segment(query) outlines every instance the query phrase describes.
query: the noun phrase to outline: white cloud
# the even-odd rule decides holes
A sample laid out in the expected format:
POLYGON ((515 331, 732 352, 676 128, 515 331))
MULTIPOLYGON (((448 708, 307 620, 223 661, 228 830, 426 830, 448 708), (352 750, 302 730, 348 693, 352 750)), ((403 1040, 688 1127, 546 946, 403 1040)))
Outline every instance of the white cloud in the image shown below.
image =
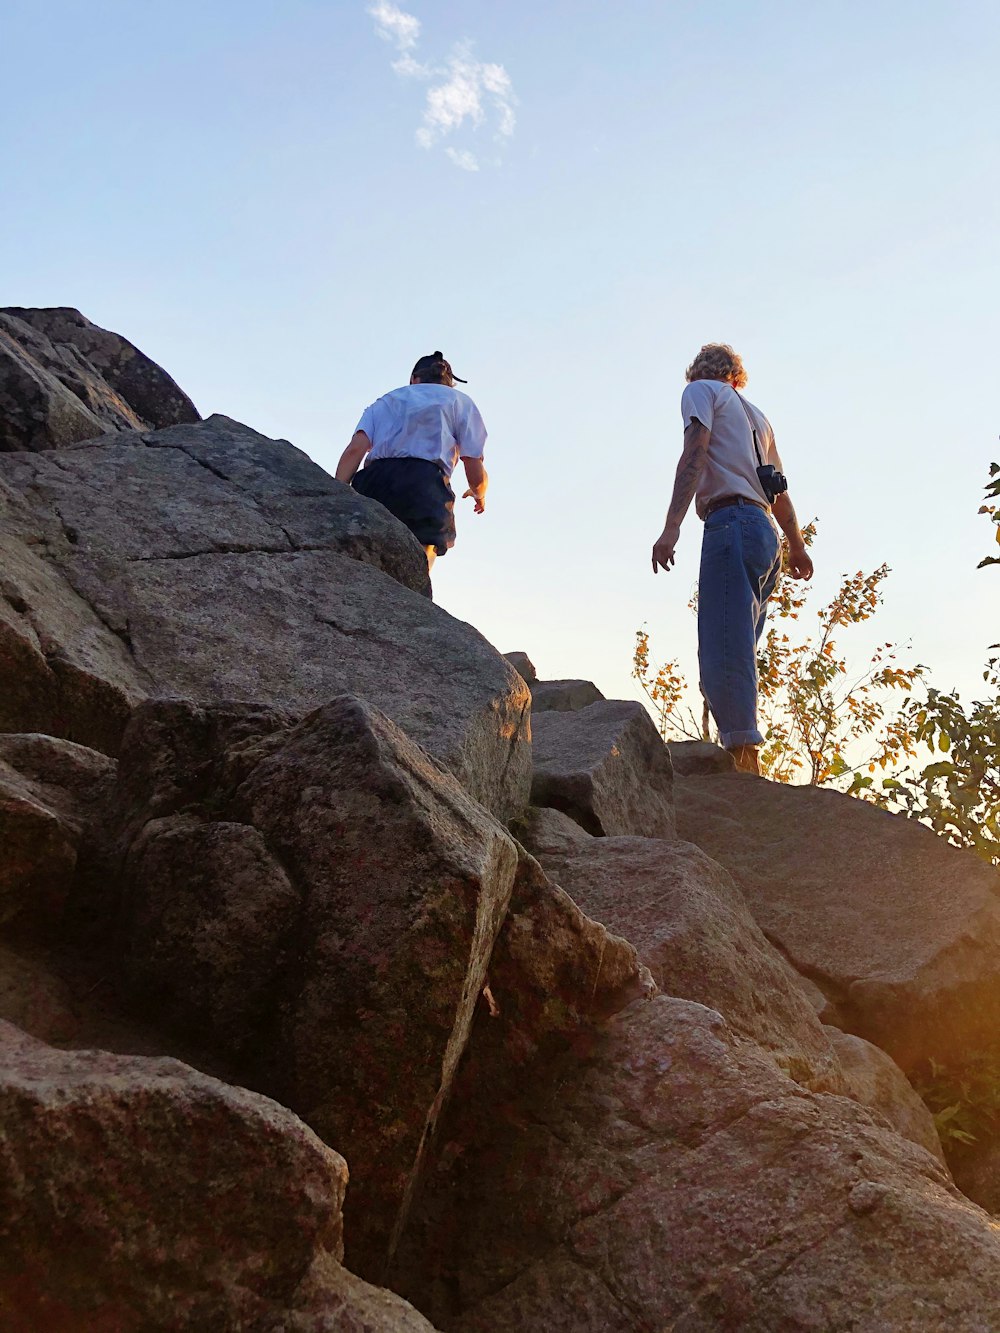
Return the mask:
POLYGON ((407 13, 389 0, 372 0, 366 10, 375 20, 377 33, 383 39, 396 45, 399 51, 406 52, 415 47, 418 41, 421 27, 420 21, 413 15, 407 13))
POLYGON ((516 103, 510 79, 502 66, 480 62, 473 57, 469 46, 465 44, 453 51, 446 68, 437 73, 440 80, 427 90, 422 126, 417 132, 417 143, 426 148, 466 125, 477 128, 493 114, 498 139, 509 138, 513 133, 516 121, 514 108, 516 103))
POLYGON ((407 52, 393 62, 391 67, 394 73, 402 77, 412 77, 424 79, 430 78, 433 73, 432 68, 417 61, 407 52))
MULTIPOLYGON (((396 46, 400 56, 391 65, 398 77, 428 81, 422 120, 415 136, 419 147, 429 150, 451 136, 489 126, 498 143, 508 139, 514 134, 517 102, 509 75, 502 65, 478 61, 469 42, 456 45, 444 66, 419 61, 413 53, 418 44, 421 27, 420 21, 388 0, 372 0, 367 11, 375 20, 377 34, 396 46)), ((466 171, 479 171, 479 159, 470 149, 447 144, 444 152, 455 165, 466 171)))
POLYGON ((473 153, 468 150, 460 150, 448 145, 445 150, 447 156, 455 165, 464 170, 472 172, 476 172, 480 170, 478 160, 473 153))

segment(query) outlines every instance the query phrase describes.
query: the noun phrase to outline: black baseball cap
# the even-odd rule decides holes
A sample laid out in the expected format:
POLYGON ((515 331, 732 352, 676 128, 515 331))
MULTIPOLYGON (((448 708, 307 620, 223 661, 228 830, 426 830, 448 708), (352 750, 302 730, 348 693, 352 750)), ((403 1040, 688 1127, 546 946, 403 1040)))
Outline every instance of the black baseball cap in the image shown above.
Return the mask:
POLYGON ((431 354, 419 358, 410 374, 418 376, 430 372, 442 373, 455 382, 464 384, 468 381, 455 375, 449 362, 445 359, 440 351, 436 351, 431 354))

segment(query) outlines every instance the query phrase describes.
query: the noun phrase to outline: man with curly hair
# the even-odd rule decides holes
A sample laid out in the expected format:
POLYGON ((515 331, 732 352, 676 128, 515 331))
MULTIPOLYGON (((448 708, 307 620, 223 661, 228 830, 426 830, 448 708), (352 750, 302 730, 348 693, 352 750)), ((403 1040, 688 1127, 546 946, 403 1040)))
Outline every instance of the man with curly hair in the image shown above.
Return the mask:
POLYGON ((757 722, 757 647, 764 625, 767 604, 782 566, 781 544, 773 519, 778 520, 787 541, 786 571, 796 579, 810 579, 814 569, 788 492, 770 496, 757 469, 783 471, 771 425, 762 412, 738 393, 748 382, 742 360, 728 344, 705 345, 685 372, 688 383, 682 395, 683 447, 664 528, 652 551, 653 571, 671 569, 682 523, 692 501, 705 525, 698 588, 698 634, 701 687, 719 730, 721 744, 733 754, 738 770, 760 774, 758 748, 764 741, 757 722))

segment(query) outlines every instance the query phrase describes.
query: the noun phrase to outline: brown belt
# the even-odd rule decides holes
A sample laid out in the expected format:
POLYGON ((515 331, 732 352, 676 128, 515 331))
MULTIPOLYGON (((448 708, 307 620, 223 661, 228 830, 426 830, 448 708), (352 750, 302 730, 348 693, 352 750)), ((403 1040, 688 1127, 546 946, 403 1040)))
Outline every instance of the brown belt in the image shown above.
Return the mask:
POLYGON ((769 511, 769 506, 762 502, 745 496, 737 495, 721 496, 710 502, 706 509, 704 517, 706 518, 718 509, 732 505, 753 505, 767 512, 769 511))

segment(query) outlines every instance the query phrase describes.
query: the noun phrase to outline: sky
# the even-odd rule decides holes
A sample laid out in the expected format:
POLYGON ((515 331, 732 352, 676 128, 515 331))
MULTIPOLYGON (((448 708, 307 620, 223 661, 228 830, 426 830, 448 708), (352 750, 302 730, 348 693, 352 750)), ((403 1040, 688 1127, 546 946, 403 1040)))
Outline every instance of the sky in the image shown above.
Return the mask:
POLYGON ((0 47, 7 112, 0 127, 0 305, 69 305, 132 340, 171 373, 204 413, 221 412, 300 447, 331 472, 367 403, 406 381, 415 358, 440 347, 465 379, 489 426, 487 514, 458 504, 459 544, 434 570, 436 600, 503 650, 527 650, 544 678, 589 677, 610 697, 637 697, 630 670, 635 629, 647 626, 655 655, 694 672, 695 624, 687 605, 696 580, 701 527, 692 512, 683 527, 675 570, 653 577, 649 551, 662 526, 681 443, 679 403, 685 368, 704 341, 732 342, 749 369, 748 397, 771 418, 800 518, 817 517, 815 599, 831 596, 841 573, 890 563, 885 606, 871 627, 841 640, 855 658, 874 640, 903 640, 939 686, 975 693, 988 645, 1000 638, 1000 574, 974 568, 993 542, 989 521, 976 515, 991 459, 1000 459, 1000 146, 1000 8, 993 0, 700 3, 355 0, 0 0, 0 47))

